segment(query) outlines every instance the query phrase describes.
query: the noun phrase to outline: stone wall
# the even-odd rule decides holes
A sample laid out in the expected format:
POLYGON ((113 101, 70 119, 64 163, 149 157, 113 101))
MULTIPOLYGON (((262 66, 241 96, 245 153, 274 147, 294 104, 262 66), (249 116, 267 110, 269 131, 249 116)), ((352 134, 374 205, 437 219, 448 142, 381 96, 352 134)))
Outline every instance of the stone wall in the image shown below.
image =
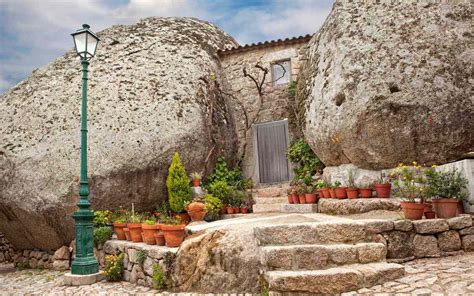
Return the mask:
POLYGON ((392 229, 378 235, 377 240, 387 245, 387 260, 397 262, 402 262, 412 260, 416 258, 422 258, 437 257, 453 255, 469 251, 474 251, 474 233, 473 218, 469 215, 462 215, 458 217, 449 219, 430 219, 414 221, 406 220, 396 220, 392 229))
POLYGON ((12 261, 13 259, 13 255, 15 252, 14 248, 13 247, 4 236, 1 232, 0 235, 0 263, 7 263, 12 261))
POLYGON ((258 47, 244 51, 238 51, 234 53, 221 54, 223 84, 222 89, 225 94, 232 114, 235 121, 235 126, 237 133, 239 153, 240 158, 244 155, 242 160, 244 175, 257 181, 256 171, 256 160, 254 154, 252 124, 288 119, 290 139, 300 135, 301 131, 296 124, 294 109, 294 99, 288 93, 288 84, 272 85, 271 63, 289 59, 291 64, 291 80, 295 82, 307 47, 307 39, 302 39, 300 43, 275 45, 271 47, 258 47), (249 77, 244 77, 243 69, 245 68, 249 74, 262 79, 264 72, 254 66, 258 63, 268 70, 262 89, 261 97, 255 84, 249 77))

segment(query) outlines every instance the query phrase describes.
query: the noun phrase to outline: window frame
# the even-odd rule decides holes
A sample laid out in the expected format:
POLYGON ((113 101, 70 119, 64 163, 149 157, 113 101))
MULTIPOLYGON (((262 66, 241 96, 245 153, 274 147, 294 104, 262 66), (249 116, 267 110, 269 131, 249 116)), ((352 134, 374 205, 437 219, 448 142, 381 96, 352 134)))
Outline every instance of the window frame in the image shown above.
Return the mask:
MULTIPOLYGON (((292 82, 292 67, 291 58, 285 58, 287 59, 282 59, 274 61, 270 63, 271 75, 271 80, 272 86, 279 86, 288 84, 292 82), (288 72, 289 77, 288 81, 283 83, 277 83, 278 80, 274 80, 277 78, 274 75, 273 67, 283 62, 288 62, 289 68, 289 74, 288 72)), ((279 78, 280 79, 283 77, 279 78)))

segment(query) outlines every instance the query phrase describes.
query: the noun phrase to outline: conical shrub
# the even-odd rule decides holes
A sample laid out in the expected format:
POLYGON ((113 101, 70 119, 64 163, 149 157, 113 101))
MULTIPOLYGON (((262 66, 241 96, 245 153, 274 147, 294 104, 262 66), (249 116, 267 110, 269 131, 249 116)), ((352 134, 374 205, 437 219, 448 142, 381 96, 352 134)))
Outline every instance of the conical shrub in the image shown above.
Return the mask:
POLYGON ((176 152, 173 157, 169 170, 167 178, 167 185, 169 201, 170 207, 172 211, 179 213, 184 211, 184 207, 186 203, 192 201, 192 191, 189 183, 189 179, 185 169, 183 165, 178 152, 176 152))

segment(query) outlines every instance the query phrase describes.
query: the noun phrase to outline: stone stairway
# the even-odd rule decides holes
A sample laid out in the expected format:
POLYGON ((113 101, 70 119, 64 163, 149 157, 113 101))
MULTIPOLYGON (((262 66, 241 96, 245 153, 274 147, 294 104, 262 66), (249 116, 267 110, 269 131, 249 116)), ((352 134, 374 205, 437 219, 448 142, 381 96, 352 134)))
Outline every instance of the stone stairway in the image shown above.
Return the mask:
POLYGON ((257 188, 253 190, 253 196, 255 203, 253 206, 253 213, 272 212, 280 212, 281 205, 288 203, 287 198, 287 194, 286 192, 289 187, 289 183, 283 183, 279 184, 268 185, 263 187, 257 188))
POLYGON ((336 294, 374 286, 398 278, 404 274, 404 266, 397 264, 385 262, 387 249, 385 245, 374 241, 377 234, 383 230, 385 221, 377 221, 373 220, 368 222, 341 221, 327 222, 316 222, 268 226, 262 226, 255 228, 254 234, 262 251, 261 261, 264 268, 263 272, 269 288, 270 295, 299 295, 336 294))

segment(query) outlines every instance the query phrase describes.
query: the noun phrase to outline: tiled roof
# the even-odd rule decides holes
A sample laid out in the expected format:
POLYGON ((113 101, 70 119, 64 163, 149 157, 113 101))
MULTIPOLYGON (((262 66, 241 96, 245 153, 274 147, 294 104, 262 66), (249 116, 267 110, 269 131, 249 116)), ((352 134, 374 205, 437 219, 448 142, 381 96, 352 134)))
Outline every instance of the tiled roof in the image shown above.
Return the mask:
POLYGON ((248 44, 241 46, 234 47, 223 50, 219 50, 217 54, 224 55, 231 54, 233 53, 245 51, 252 50, 256 48, 261 48, 274 46, 286 44, 291 44, 309 41, 313 35, 309 34, 308 34, 303 36, 298 36, 290 38, 280 39, 261 42, 256 43, 248 44))

